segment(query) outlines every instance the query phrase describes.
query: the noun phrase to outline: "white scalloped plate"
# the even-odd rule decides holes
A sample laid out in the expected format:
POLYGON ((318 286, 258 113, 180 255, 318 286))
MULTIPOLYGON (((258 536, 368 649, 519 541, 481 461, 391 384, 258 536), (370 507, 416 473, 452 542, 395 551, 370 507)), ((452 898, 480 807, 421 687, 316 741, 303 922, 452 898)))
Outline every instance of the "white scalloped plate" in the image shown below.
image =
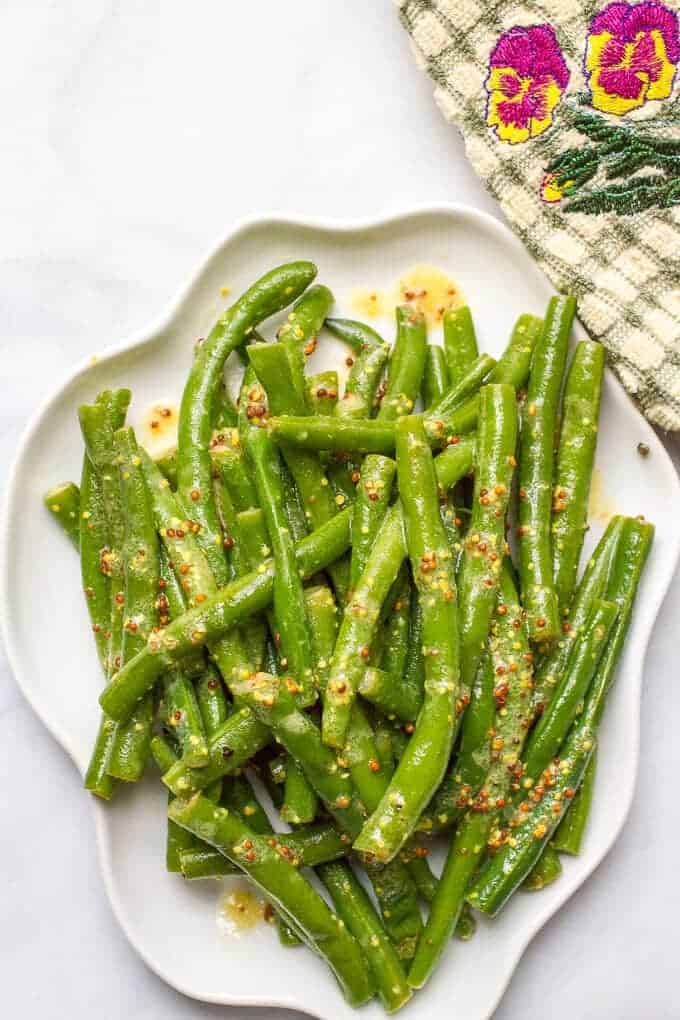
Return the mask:
MULTIPOLYGON (((336 314, 352 314, 349 297, 355 286, 388 288, 416 262, 439 266, 457 281, 474 311, 482 348, 495 354, 503 347, 515 317, 524 310, 542 313, 552 288, 510 231, 490 217, 463 207, 449 205, 411 211, 375 222, 350 224, 269 217, 240 224, 210 255, 167 316, 142 333, 75 369, 37 413, 21 442, 8 487, 2 533, 3 561, 0 594, 2 625, 9 657, 20 687, 41 719, 83 772, 97 724, 97 696, 101 680, 82 600, 76 556, 42 507, 41 494, 51 483, 79 476, 82 452, 75 408, 105 386, 130 385, 134 391, 133 422, 154 399, 178 399, 192 355, 192 339, 204 335, 225 303, 219 288, 226 283, 235 294, 272 265, 294 258, 312 258, 337 296, 336 314)), ((597 465, 606 490, 599 493, 599 518, 614 511, 644 515, 656 524, 657 534, 623 660, 604 722, 594 810, 582 857, 566 861, 561 879, 539 895, 518 895, 496 923, 481 923, 477 936, 468 945, 453 941, 429 986, 407 1008, 412 1018, 451 1015, 460 1020, 479 1020, 491 1016, 528 942, 601 861, 619 833, 631 804, 637 768, 641 685, 645 650, 680 551, 680 484, 665 450, 610 372, 606 377, 597 465), (642 440, 652 451, 644 461, 635 450, 642 440)), ((112 907, 131 943, 155 973, 187 995, 213 1003, 289 1007, 329 1020, 352 1017, 328 971, 310 952, 281 950, 273 929, 262 926, 242 938, 225 937, 216 924, 216 885, 185 882, 163 871, 165 794, 159 782, 150 779, 106 806, 93 801, 101 866, 112 907)), ((314 355, 315 369, 336 366, 339 350, 329 338, 314 355)), ((362 1012, 367 1019, 384 1015, 376 1003, 362 1012)), ((602 520, 594 520, 589 547, 602 531, 602 520)), ((391 337, 391 322, 377 323, 391 337)))

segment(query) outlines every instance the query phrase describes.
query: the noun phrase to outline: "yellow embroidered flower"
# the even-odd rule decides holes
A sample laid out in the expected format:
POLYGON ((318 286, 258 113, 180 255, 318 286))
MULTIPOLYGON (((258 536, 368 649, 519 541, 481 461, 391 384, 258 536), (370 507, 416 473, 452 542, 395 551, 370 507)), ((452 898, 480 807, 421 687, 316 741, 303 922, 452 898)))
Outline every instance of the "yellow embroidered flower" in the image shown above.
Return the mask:
POLYGON ((585 71, 590 83, 592 106, 603 112, 622 116, 650 100, 660 100, 670 97, 680 55, 680 40, 677 15, 662 3, 644 2, 635 5, 616 2, 603 9, 591 22, 585 58, 585 71))
POLYGON ((541 186, 541 197, 544 202, 551 204, 559 202, 566 195, 570 194, 574 186, 575 182, 569 179, 561 184, 557 173, 552 172, 546 174, 543 179, 541 186))
POLYGON ((512 144, 524 142, 543 133, 552 123, 554 110, 560 101, 569 81, 569 72, 552 27, 545 24, 528 27, 514 27, 500 36, 490 55, 489 72, 485 85, 488 93, 487 124, 494 129, 500 140, 512 144))

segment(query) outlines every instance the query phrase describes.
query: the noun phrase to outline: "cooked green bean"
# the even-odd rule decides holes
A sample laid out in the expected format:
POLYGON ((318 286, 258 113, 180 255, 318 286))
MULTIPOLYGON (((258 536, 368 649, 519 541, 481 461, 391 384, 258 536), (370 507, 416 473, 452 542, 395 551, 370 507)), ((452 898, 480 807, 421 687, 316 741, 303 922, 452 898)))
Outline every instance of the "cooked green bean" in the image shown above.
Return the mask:
POLYGON ((446 310, 443 317, 444 345, 452 385, 455 385, 464 374, 470 365, 478 356, 478 345, 471 310, 466 304, 458 308, 446 310))
POLYGON ((560 609, 563 614, 568 610, 576 583, 579 561, 587 524, 588 501, 597 439, 601 393, 605 362, 605 350, 601 344, 586 340, 577 345, 566 379, 562 401, 562 414, 553 490, 552 556, 554 580, 560 609))
POLYGON ((78 550, 80 545, 80 489, 74 482, 67 482, 52 488, 46 492, 43 498, 44 505, 58 520, 65 534, 78 550))
POLYGON ((419 817, 441 780, 451 749, 458 716, 462 708, 458 700, 459 688, 458 631, 455 580, 451 554, 439 514, 438 489, 433 461, 421 421, 411 416, 401 421, 397 428, 397 455, 398 477, 408 551, 423 613, 423 644, 425 664, 425 697, 415 731, 380 803, 354 843, 355 849, 383 861, 391 860, 415 828, 419 817))
POLYGON ((221 533, 213 492, 210 448, 213 436, 213 403, 226 359, 231 352, 243 344, 249 334, 261 321, 281 310, 304 291, 316 275, 317 269, 311 262, 293 262, 276 268, 257 280, 222 316, 209 335, 198 348, 184 390, 180 407, 178 437, 178 497, 187 515, 201 527, 196 535, 218 585, 226 584, 228 577, 221 533))
POLYGON ((445 353, 443 348, 437 345, 428 344, 422 385, 423 395, 423 403, 426 410, 439 402, 450 387, 449 372, 445 353))
POLYGON ((235 813, 224 807, 217 807, 198 794, 187 802, 176 798, 170 805, 168 811, 172 820, 199 835, 246 872, 272 904, 289 919, 296 932, 300 932, 311 949, 324 958, 333 971, 351 1005, 360 1005, 372 997, 374 989, 358 944, 303 875, 297 870, 269 844, 267 837, 258 835, 242 822, 235 813))
POLYGON ((559 400, 571 329, 575 311, 575 299, 561 296, 550 300, 542 333, 534 352, 522 425, 519 470, 518 526, 520 571, 523 604, 528 613, 530 638, 535 641, 548 642, 558 637, 560 629, 557 593, 554 585, 551 532, 551 516, 553 481, 553 452, 559 400))

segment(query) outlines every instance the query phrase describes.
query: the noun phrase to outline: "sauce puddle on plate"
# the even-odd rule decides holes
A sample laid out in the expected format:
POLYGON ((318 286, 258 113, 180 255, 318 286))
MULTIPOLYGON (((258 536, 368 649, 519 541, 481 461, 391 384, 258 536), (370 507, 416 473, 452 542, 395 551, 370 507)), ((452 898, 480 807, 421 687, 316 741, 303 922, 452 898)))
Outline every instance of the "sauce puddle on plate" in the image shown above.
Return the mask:
POLYGON ((425 265, 416 265, 402 274, 397 284, 393 287, 383 291, 365 287, 355 288, 351 293, 350 299, 352 310, 360 317, 371 319, 392 316, 395 307, 399 304, 408 303, 421 312, 430 326, 439 323, 447 310, 459 307, 464 304, 464 298, 456 283, 445 273, 436 267, 425 265))
POLYGON ((219 898, 217 906, 217 925, 222 932, 233 937, 238 937, 244 933, 252 930, 261 922, 267 920, 269 912, 268 904, 254 895, 251 889, 243 883, 231 883, 219 898))

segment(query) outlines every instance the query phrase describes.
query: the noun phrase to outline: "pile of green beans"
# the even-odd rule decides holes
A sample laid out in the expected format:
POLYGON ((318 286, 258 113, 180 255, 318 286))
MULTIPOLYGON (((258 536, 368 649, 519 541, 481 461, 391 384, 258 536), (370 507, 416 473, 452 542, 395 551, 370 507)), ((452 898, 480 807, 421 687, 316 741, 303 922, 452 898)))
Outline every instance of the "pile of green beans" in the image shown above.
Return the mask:
POLYGON ((605 699, 613 680, 655 529, 641 518, 614 516, 579 578, 598 431, 605 351, 587 339, 568 352, 576 302, 568 295, 551 298, 544 317, 520 315, 498 360, 479 352, 478 333, 467 305, 446 310, 439 344, 413 301, 395 308, 396 338, 392 346, 364 323, 329 316, 335 299, 327 287, 313 283, 317 266, 302 260, 281 265, 262 276, 225 312, 196 353, 182 396, 176 450, 154 462, 125 421, 131 392, 106 390, 78 411, 85 448, 81 481, 54 486, 43 500, 80 556, 83 587, 105 686, 100 698, 102 717, 84 787, 106 801, 155 761, 167 793, 166 868, 189 879, 247 876, 269 903, 282 946, 305 945, 327 962, 349 1003, 356 1007, 378 995, 388 1013, 399 1009, 424 985, 454 934, 465 941, 475 934, 474 910, 494 916, 518 889, 538 890, 560 877, 561 855, 581 852, 595 789, 595 750, 605 699), (306 364, 327 331, 346 346, 348 373, 307 371, 306 364), (225 386, 224 362, 235 350, 246 367, 237 398, 225 386), (427 861, 435 837, 448 841, 444 870, 437 878, 427 861), (261 325, 284 310, 271 339, 262 339, 261 325))

